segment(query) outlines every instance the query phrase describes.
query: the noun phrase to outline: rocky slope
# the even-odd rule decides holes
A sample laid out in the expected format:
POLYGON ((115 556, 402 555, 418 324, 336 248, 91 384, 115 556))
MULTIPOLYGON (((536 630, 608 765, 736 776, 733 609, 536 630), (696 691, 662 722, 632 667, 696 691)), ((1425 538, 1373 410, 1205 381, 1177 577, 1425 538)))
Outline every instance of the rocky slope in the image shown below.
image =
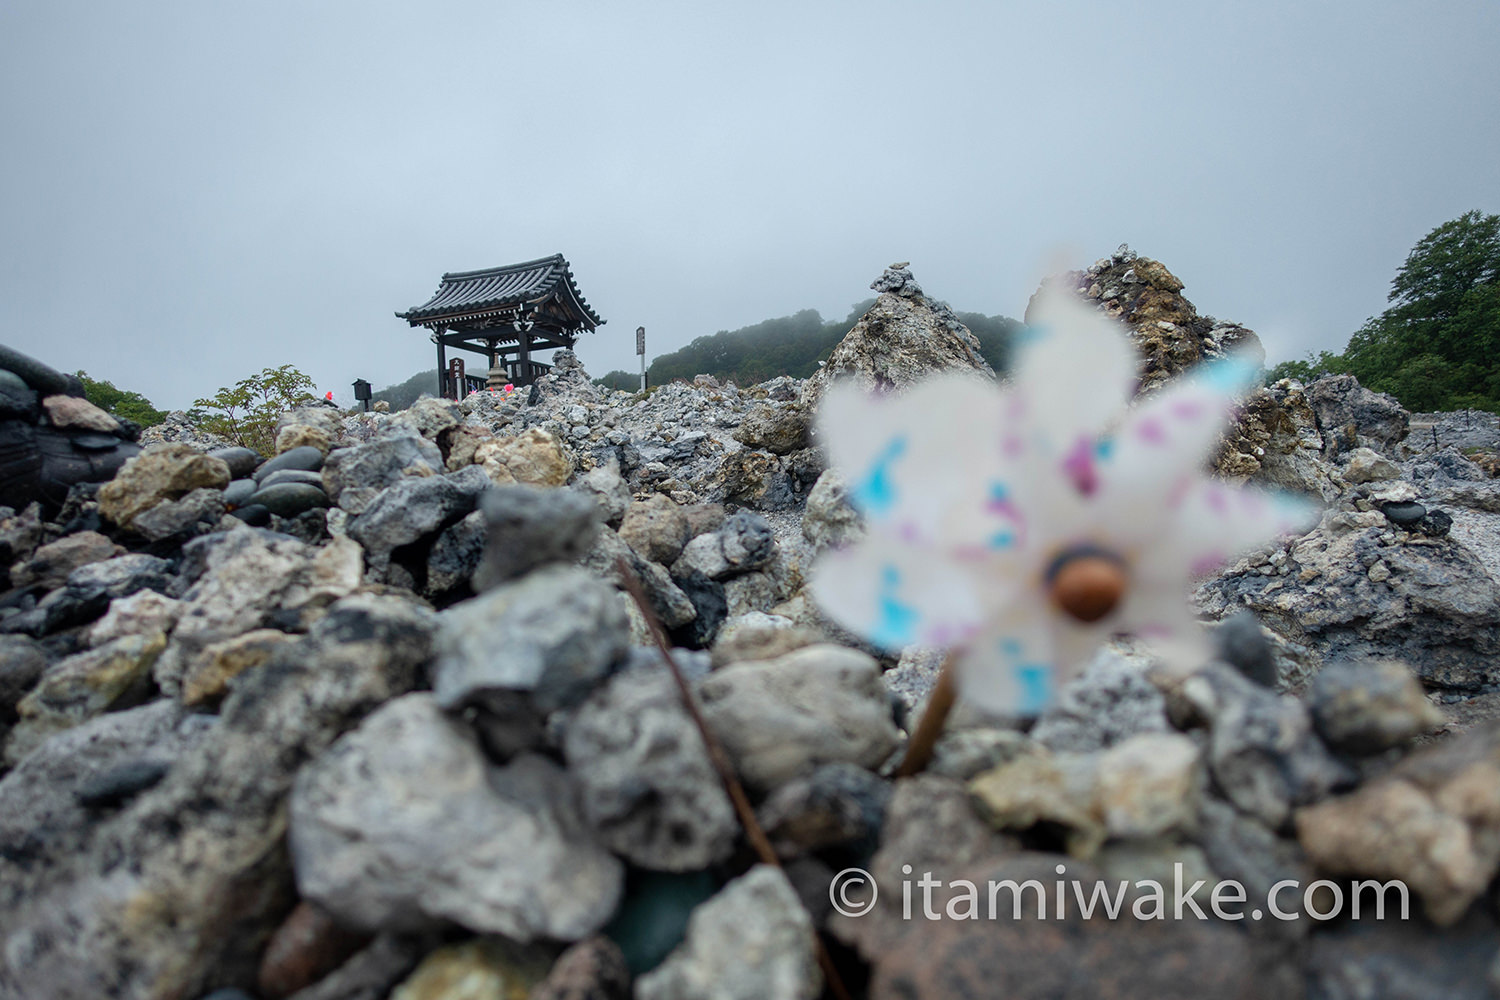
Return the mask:
MULTIPOLYGON (((600 390, 566 352, 529 393, 422 401, 403 413, 346 415, 320 406, 285 415, 271 459, 202 441, 172 423, 105 486, 76 488, 48 519, 38 505, 0 512, 7 589, 0 602, 0 997, 593 998, 815 998, 824 986, 810 931, 822 931, 844 981, 868 997, 1486 997, 1499 976, 1494 881, 1500 861, 1500 741, 1493 726, 1447 723, 1435 702, 1468 710, 1489 696, 1500 637, 1500 486, 1441 435, 1409 434, 1405 411, 1348 380, 1278 384, 1252 393, 1215 462, 1221 474, 1309 492, 1329 507, 1316 529, 1250 554, 1197 590, 1203 617, 1218 622, 1221 657, 1185 684, 1166 684, 1128 644, 1109 649, 1031 726, 958 713, 924 776, 894 780, 907 718, 931 681, 931 651, 880 658, 822 620, 801 589, 811 559, 861 530, 807 431, 822 384, 839 373, 895 390, 936 366, 982 366, 962 325, 899 267, 875 283, 881 297, 816 378, 741 388, 704 378, 638 395, 600 390), (785 867, 755 866, 726 794, 619 578, 621 560, 638 576, 785 867), (1130 882, 1121 919, 1055 914, 968 920, 961 879, 1054 882, 1130 882), (1411 919, 1369 919, 1374 893, 1348 889, 1351 877, 1404 881, 1411 919), (829 882, 850 866, 871 874, 840 899, 880 890, 862 917, 832 912, 829 882), (1146 880, 1188 886, 1186 919, 1155 919, 1146 880)), ((1200 317, 1163 265, 1122 251, 1069 280, 1132 327, 1146 360, 1145 391, 1254 334, 1200 317)))

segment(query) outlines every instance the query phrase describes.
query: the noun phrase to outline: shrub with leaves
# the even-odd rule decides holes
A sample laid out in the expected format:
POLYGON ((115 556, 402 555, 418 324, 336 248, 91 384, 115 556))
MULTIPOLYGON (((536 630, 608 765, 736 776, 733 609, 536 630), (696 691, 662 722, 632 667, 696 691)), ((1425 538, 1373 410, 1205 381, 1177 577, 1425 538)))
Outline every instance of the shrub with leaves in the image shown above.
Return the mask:
POLYGON ((213 397, 197 399, 189 415, 198 426, 265 455, 274 453, 277 418, 285 411, 315 400, 313 379, 289 364, 274 368, 267 368, 258 374, 241 380, 231 388, 220 388, 213 397))
POLYGON ((109 381, 92 379, 83 369, 75 373, 84 386, 85 394, 88 401, 116 417, 132 421, 143 427, 153 426, 165 420, 166 415, 163 411, 157 410, 147 398, 137 392, 119 389, 109 381))

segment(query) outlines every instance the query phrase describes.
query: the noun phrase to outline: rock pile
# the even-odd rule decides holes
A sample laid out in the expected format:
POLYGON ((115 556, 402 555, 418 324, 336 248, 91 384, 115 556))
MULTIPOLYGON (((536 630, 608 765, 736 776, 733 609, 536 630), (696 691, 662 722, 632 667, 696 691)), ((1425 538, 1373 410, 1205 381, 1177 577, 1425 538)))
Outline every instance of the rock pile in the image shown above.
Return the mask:
MULTIPOLYGON (((101 486, 75 486, 56 510, 34 502, 0 510, 8 589, 0 604, 0 997, 279 998, 816 998, 825 987, 811 932, 820 931, 855 994, 878 998, 1487 996, 1496 970, 1500 755, 1493 725, 1448 724, 1424 686, 1470 706, 1488 697, 1500 644, 1500 488, 1458 450, 1405 439, 1406 415, 1348 381, 1274 385, 1254 395, 1220 455, 1221 471, 1322 496, 1330 508, 1316 529, 1251 554, 1199 587, 1198 605, 1219 627, 1221 657, 1184 683, 1163 677, 1125 643, 1109 648, 1031 725, 958 713, 923 776, 894 779, 908 713, 924 699, 932 651, 881 657, 824 622, 802 592, 811 559, 862 529, 808 435, 808 413, 826 376, 741 388, 704 378, 635 395, 598 388, 563 351, 529 392, 421 401, 405 412, 343 415, 319 406, 284 415, 274 457, 165 433, 101 486), (727 794, 620 578, 622 562, 639 580, 784 867, 754 866, 727 794), (1084 915, 1097 880, 1121 916, 1084 915), (1352 888, 1352 879, 1400 880, 1409 892, 1352 888), (834 883, 849 868, 870 873, 862 885, 834 883)), ((1077 277, 1079 290, 1134 324, 1153 385, 1251 333, 1200 318, 1162 265, 1120 253, 1077 277)), ((876 282, 882 296, 828 366, 896 387, 932 365, 981 365, 963 328, 897 267, 876 282)))

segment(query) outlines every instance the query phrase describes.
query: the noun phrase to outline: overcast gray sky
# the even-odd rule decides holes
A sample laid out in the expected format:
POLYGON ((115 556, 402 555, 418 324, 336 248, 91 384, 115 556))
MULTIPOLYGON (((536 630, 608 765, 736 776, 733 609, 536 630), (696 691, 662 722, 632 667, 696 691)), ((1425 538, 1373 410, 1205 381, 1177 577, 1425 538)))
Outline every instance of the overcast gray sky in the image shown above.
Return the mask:
POLYGON ((633 329, 644 324, 653 357, 700 336, 811 308, 841 319, 888 262, 907 259, 924 289, 958 309, 1019 316, 1046 263, 1083 266, 1124 242, 1173 269, 1200 311, 1256 328, 1274 360, 1342 345, 1366 317, 1381 311, 1393 272, 1427 230, 1470 209, 1500 213, 1500 2, 1322 2, 790 3, 262 3, 0 0, 0 339, 63 370, 83 369, 174 409, 268 366, 293 363, 347 403, 356 376, 383 387, 435 362, 431 344, 392 314, 427 300, 443 271, 476 269, 562 252, 606 325, 578 345, 590 373, 636 368, 633 329))

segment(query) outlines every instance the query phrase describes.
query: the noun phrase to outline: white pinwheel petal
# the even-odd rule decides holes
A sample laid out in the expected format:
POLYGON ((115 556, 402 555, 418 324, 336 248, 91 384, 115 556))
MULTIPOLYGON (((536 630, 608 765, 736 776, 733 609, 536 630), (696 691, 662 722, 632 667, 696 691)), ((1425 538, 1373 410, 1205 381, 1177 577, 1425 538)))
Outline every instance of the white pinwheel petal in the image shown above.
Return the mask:
POLYGON ((1119 614, 1117 627, 1122 631, 1143 640, 1170 676, 1184 678, 1200 668, 1213 658, 1212 646, 1206 630, 1193 614, 1184 594, 1179 580, 1176 586, 1166 589, 1142 587, 1133 588, 1119 614))
POLYGON ((851 501, 872 525, 886 525, 900 537, 950 548, 978 549, 1019 544, 1022 533, 1020 509, 1008 501, 1012 477, 999 443, 1003 393, 995 383, 969 374, 947 373, 923 381, 903 393, 871 396, 850 383, 836 384, 826 392, 817 419, 818 435, 833 465, 845 476, 851 501))
POLYGON ((859 543, 847 549, 826 553, 818 560, 809 587, 819 606, 839 624, 884 649, 899 649, 908 645, 949 646, 966 642, 982 628, 986 618, 985 598, 992 597, 995 586, 1010 587, 1006 580, 978 576, 971 565, 944 558, 930 547, 911 544, 877 526, 859 543))
POLYGON ((996 618, 966 647, 956 664, 959 695, 981 710, 996 715, 1037 715, 1050 704, 1067 675, 1059 661, 1054 644, 1049 611, 1042 603, 1023 594, 1014 605, 996 618))
POLYGON ((1190 580, 1212 574, 1239 554, 1281 536, 1305 531, 1318 521, 1319 507, 1309 500, 1288 494, 1267 492, 1251 487, 1236 487, 1214 480, 1195 478, 1178 488, 1175 494, 1158 500, 1167 518, 1165 530, 1132 558, 1132 586, 1182 592, 1190 580))
POLYGON ((1039 450, 1048 462, 1070 462, 1070 472, 1086 484, 1094 445, 1133 395, 1138 377, 1139 357, 1121 326, 1064 289, 1045 284, 1029 309, 1029 325, 1020 332, 1013 382, 1019 405, 1006 418, 1014 425, 1024 425, 1027 444, 1039 450))
POLYGON ((1150 512, 1162 509, 1160 499, 1200 475, 1233 410, 1238 397, 1254 380, 1258 367, 1243 356, 1210 361, 1133 408, 1102 447, 1100 502, 1105 506, 1136 509, 1144 516, 1130 521, 1148 533, 1155 529, 1150 512))

